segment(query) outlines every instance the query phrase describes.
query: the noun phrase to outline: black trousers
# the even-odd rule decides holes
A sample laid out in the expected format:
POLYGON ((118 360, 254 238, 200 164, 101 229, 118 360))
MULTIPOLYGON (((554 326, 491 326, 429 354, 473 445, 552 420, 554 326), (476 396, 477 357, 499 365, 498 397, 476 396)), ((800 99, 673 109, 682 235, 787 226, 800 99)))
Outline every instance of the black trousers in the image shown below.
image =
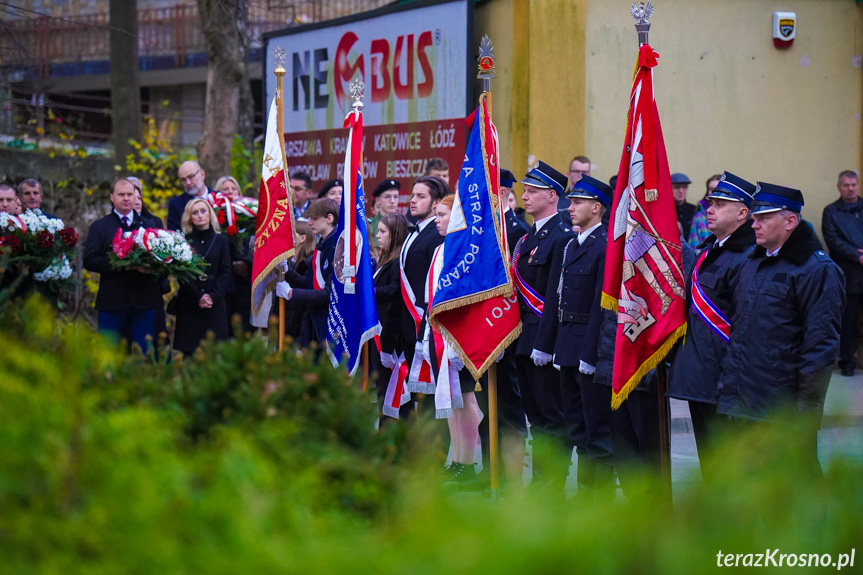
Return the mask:
POLYGON ((660 477, 661 467, 658 402, 656 393, 637 389, 632 391, 619 408, 611 412, 611 430, 614 458, 621 487, 628 496, 641 477, 650 476, 656 481, 660 477))
POLYGON ((570 447, 574 445, 580 458, 585 457, 606 463, 612 464, 611 416, 611 387, 594 382, 593 376, 580 373, 576 367, 562 366, 560 375, 562 403, 565 421, 570 447))
POLYGON ((863 293, 850 293, 846 295, 846 304, 843 313, 841 330, 840 335, 839 367, 843 369, 856 367, 855 356, 857 352, 859 338, 858 325, 858 316, 863 293))
POLYGON ((533 463, 534 473, 540 472, 554 479, 563 479, 567 473, 559 468, 565 464, 568 470, 571 454, 571 446, 567 453, 567 442, 560 390, 560 375, 551 363, 537 367, 528 355, 516 355, 516 361, 519 384, 525 413, 529 421, 532 438, 533 463))

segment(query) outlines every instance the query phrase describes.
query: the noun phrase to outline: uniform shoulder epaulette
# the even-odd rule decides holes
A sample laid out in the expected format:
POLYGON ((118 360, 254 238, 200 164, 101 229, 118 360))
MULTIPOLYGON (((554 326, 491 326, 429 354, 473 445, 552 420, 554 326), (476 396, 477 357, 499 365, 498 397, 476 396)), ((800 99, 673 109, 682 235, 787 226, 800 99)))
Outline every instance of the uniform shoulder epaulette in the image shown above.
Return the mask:
POLYGON ((556 226, 564 232, 564 233, 569 232, 571 232, 571 228, 565 223, 563 221, 559 221, 556 226))
POLYGON ((832 260, 828 254, 822 250, 818 249, 820 250, 816 250, 813 254, 816 258, 818 261, 825 262, 832 262, 832 260))

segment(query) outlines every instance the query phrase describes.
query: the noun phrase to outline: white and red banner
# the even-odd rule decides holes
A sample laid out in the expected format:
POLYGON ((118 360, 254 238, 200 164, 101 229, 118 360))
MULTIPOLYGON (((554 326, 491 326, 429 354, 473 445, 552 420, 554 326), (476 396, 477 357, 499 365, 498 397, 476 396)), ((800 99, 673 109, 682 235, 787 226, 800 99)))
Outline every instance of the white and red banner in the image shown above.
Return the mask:
POLYGON ((254 246, 252 300, 252 312, 257 315, 266 296, 275 289, 275 275, 271 273, 277 265, 291 257, 294 252, 293 228, 294 229, 292 204, 285 167, 283 148, 277 126, 277 103, 275 97, 270 107, 264 146, 254 246))

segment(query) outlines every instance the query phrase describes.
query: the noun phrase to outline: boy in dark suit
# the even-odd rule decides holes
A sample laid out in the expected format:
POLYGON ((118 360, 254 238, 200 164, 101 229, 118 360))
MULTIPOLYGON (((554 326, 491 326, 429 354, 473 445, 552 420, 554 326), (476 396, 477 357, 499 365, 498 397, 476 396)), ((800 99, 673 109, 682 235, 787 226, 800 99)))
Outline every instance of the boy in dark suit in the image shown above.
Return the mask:
POLYGON ((603 314, 600 306, 607 238, 607 231, 601 220, 611 201, 614 192, 607 184, 583 174, 566 197, 570 200, 569 213, 572 223, 582 231, 574 238, 570 239, 562 251, 556 252, 551 269, 560 270, 557 281, 549 282, 540 332, 549 331, 556 322, 557 338, 553 341, 543 340, 541 351, 552 354, 555 367, 559 367, 562 405, 570 449, 574 444, 578 453, 577 474, 579 497, 594 494, 608 500, 614 498, 614 480, 610 425, 611 409, 611 393, 609 387, 595 383, 592 376, 596 372, 599 333, 603 314))

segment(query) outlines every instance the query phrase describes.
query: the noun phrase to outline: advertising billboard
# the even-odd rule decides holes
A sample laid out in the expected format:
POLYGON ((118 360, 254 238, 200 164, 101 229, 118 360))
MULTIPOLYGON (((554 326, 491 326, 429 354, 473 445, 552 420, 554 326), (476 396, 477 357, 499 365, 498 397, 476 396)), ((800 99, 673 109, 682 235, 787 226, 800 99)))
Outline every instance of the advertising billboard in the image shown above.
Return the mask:
POLYGON ((285 53, 284 102, 284 130, 287 163, 291 172, 302 170, 310 174, 316 191, 325 180, 343 177, 347 131, 341 126, 353 103, 347 86, 358 76, 364 83, 364 177, 367 196, 378 182, 387 178, 401 181, 402 205, 409 195, 413 181, 423 173, 428 158, 441 157, 450 165, 450 184, 455 186, 463 158, 466 134, 463 120, 468 110, 469 70, 473 68, 473 53, 470 46, 472 23, 472 0, 456 0, 440 2, 417 2, 380 9, 351 17, 276 31, 265 35, 265 97, 269 103, 276 91, 274 52, 280 46, 285 53))

